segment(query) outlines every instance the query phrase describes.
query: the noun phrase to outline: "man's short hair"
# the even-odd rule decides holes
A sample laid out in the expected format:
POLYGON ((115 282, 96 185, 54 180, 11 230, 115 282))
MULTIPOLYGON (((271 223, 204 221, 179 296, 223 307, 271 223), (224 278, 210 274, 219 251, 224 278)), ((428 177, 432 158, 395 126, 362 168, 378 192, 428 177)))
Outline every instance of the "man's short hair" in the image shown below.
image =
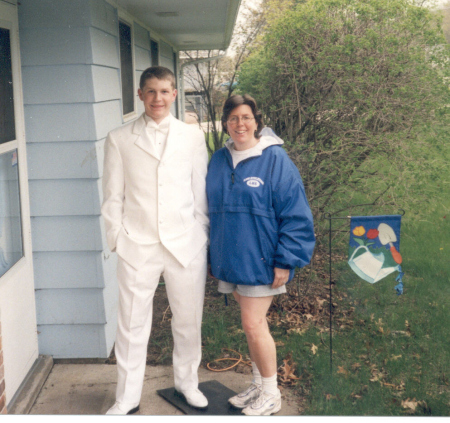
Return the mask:
POLYGON ((147 80, 152 78, 156 78, 160 80, 169 80, 171 83, 173 89, 177 88, 176 87, 176 79, 174 73, 169 69, 165 67, 159 66, 152 66, 143 71, 140 78, 140 84, 139 84, 141 91, 145 85, 147 80))

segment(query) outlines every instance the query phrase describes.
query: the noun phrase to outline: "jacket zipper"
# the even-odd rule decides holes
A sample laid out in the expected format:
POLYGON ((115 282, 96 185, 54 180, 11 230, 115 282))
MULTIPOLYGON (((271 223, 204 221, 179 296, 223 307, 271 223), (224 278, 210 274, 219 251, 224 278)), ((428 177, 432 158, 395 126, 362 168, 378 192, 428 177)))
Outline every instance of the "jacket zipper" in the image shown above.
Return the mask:
MULTIPOLYGON (((252 156, 240 161, 236 167, 237 168, 240 164, 250 160, 257 157, 260 157, 260 155, 256 156, 252 156)), ((228 155, 228 157, 227 157, 230 167, 233 169, 231 154, 227 149, 228 155)), ((234 169, 231 174, 231 180, 233 186, 235 182, 235 174, 234 169)))

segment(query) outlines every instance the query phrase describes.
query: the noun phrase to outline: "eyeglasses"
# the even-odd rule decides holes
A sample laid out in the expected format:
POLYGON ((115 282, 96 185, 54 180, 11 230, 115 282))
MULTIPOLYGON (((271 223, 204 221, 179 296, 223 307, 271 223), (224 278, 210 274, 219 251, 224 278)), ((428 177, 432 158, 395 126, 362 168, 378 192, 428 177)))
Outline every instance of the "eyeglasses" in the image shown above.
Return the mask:
POLYGON ((238 124, 240 118, 244 124, 246 124, 250 122, 256 118, 248 116, 243 116, 242 118, 236 117, 238 116, 234 116, 228 120, 227 121, 228 124, 234 125, 238 124))

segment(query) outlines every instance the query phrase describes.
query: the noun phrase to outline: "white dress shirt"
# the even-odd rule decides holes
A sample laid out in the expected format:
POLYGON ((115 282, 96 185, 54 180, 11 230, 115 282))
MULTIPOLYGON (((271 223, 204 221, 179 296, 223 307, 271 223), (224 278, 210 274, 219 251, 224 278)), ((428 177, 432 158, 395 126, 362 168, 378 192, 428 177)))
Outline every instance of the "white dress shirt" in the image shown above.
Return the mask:
POLYGON ((150 117, 144 114, 144 118, 146 123, 146 131, 149 139, 153 144, 161 159, 162 155, 164 151, 168 136, 169 131, 170 119, 170 115, 167 116, 158 124, 150 117))

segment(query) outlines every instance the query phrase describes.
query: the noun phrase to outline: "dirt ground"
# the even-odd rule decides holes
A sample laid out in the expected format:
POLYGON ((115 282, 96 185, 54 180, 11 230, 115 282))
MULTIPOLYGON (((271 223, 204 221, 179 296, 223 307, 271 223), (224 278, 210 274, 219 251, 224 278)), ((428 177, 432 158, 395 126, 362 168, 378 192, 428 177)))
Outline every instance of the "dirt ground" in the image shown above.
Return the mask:
MULTIPOLYGON (((324 268, 325 257, 316 255, 316 270, 307 269, 296 275, 288 285, 288 293, 274 298, 274 302, 269 310, 268 317, 269 324, 279 326, 286 326, 291 331, 297 331, 301 332, 312 323, 319 326, 327 325, 329 313, 329 285, 323 282, 328 278, 324 268), (311 280, 311 272, 314 272, 314 276, 311 280), (322 282, 318 283, 319 278, 322 282)), ((172 361, 172 354, 173 344, 170 321, 172 317, 167 297, 163 279, 161 279, 160 284, 156 291, 153 304, 153 320, 151 336, 148 346, 147 359, 147 365, 170 365, 172 361)), ((217 292, 217 280, 208 277, 205 293, 205 312, 212 313, 215 309, 220 310, 224 305, 224 295, 217 292)), ((114 350, 106 363, 115 364, 114 350)), ((228 298, 230 304, 234 304, 234 299, 228 298)), ((338 305, 333 302, 333 308, 338 305)), ((239 307, 235 304, 237 313, 239 307)), ((201 364, 206 368, 206 363, 201 364)))
MULTIPOLYGON (((268 313, 268 322, 273 327, 284 327, 288 333, 293 332, 303 333, 312 325, 327 330, 329 318, 329 277, 326 270, 327 258, 324 254, 316 254, 314 266, 302 269, 287 286, 289 292, 280 296, 276 296, 268 313)), ((163 281, 162 279, 155 294, 153 306, 153 318, 152 331, 147 352, 147 366, 172 365, 172 357, 173 343, 171 329, 171 313, 163 281)), ((296 365, 290 361, 290 357, 286 357, 277 372, 280 390, 286 389, 286 393, 294 397, 300 411, 305 409, 306 397, 301 390, 295 388, 297 376, 294 372, 296 365)), ((204 313, 214 313, 221 311, 225 304, 224 295, 217 292, 217 280, 208 277, 206 285, 204 313)), ((247 362, 242 361, 231 370, 238 373, 251 374, 251 368, 247 362)), ((229 305, 236 308, 236 313, 239 313, 239 307, 232 298, 228 298, 229 305)), ((115 365, 114 349, 106 363, 115 365)), ((333 313, 340 311, 337 303, 332 302, 333 313)), ((202 362, 201 367, 207 369, 208 362, 202 362)), ((332 298, 338 301, 334 293, 332 298)), ((213 367, 217 368, 217 363, 213 367)), ((307 380, 302 383, 307 384, 307 380)), ((339 320, 336 315, 335 319, 339 320)))

